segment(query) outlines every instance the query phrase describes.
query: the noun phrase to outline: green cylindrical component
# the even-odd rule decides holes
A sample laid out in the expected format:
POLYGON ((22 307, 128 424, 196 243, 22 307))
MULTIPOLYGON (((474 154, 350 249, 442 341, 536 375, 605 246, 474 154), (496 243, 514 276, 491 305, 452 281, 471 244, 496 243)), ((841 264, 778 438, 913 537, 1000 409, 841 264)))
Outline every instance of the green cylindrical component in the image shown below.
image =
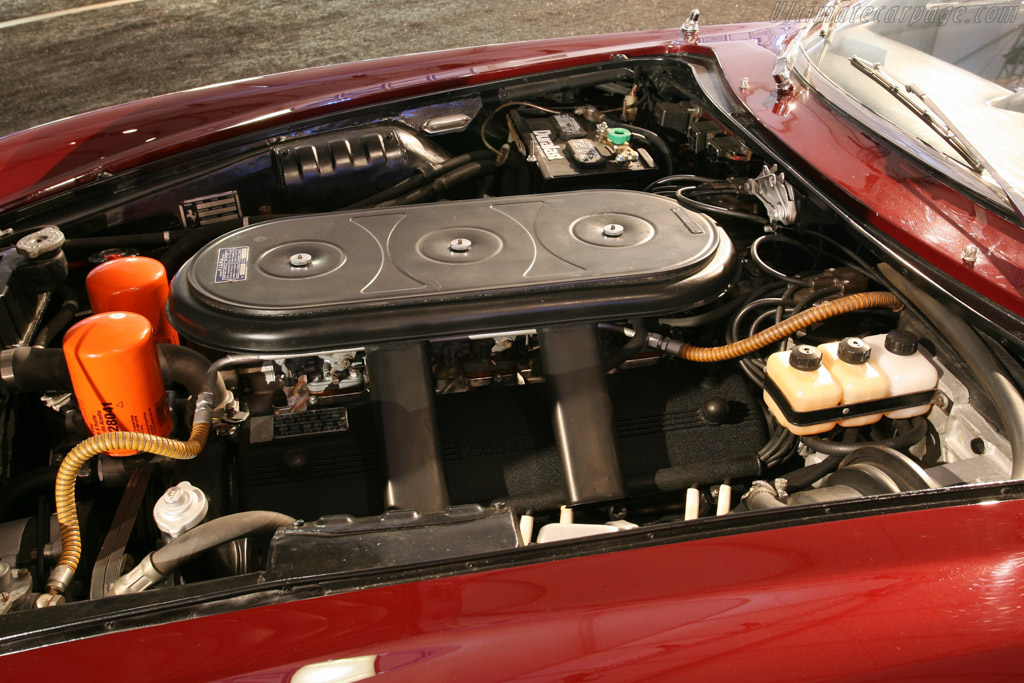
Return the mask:
POLYGON ((631 137, 631 132, 624 128, 619 128, 617 127, 608 129, 607 134, 608 141, 612 144, 617 145, 628 143, 631 137))

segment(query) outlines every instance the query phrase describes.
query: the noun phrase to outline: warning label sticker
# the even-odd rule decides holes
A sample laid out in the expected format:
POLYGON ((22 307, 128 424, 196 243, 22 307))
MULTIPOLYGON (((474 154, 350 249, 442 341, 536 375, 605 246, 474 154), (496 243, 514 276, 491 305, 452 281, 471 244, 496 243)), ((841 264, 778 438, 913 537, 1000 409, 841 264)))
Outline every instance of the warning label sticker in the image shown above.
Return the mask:
POLYGON ((246 280, 249 251, 249 246, 222 248, 218 250, 218 254, 216 267, 215 282, 220 283, 246 280))

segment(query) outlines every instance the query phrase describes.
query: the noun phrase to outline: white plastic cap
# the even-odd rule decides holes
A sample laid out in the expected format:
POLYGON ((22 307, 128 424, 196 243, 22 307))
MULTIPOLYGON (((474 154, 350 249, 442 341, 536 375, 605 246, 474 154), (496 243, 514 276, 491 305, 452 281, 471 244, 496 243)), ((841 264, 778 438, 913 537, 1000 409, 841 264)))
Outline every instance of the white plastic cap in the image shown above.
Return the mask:
POLYGON ((618 527, 602 524, 549 523, 542 527, 537 535, 537 543, 553 542, 576 539, 591 536, 618 532, 618 527))
POLYGON ((209 506, 208 500, 202 490, 192 485, 186 480, 177 485, 169 488, 155 504, 153 514, 157 527, 172 538, 176 537, 200 523, 207 514, 209 506))

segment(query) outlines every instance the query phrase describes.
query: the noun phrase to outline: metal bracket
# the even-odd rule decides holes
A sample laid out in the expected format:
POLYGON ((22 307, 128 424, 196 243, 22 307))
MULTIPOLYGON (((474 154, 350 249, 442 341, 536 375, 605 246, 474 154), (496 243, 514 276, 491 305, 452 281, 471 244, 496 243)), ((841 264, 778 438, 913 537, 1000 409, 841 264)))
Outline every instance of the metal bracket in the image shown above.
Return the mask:
POLYGON ((777 164, 770 167, 765 165, 758 176, 747 180, 743 186, 744 191, 758 198, 766 208, 770 222, 785 225, 791 225, 797 217, 797 207, 794 188, 786 182, 784 173, 778 172, 777 164))

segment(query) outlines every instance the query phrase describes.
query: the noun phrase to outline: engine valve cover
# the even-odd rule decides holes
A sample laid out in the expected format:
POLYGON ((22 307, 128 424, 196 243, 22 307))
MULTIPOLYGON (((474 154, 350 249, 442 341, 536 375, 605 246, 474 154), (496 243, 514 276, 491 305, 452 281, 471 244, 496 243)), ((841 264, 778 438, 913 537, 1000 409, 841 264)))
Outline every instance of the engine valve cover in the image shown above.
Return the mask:
POLYGON ((715 298, 731 280, 734 252, 730 241, 713 220, 653 194, 615 189, 382 208, 285 218, 229 232, 200 250, 174 278, 169 306, 172 323, 183 335, 204 346, 230 351, 293 352, 412 339, 436 339, 475 333, 667 313, 715 298))

